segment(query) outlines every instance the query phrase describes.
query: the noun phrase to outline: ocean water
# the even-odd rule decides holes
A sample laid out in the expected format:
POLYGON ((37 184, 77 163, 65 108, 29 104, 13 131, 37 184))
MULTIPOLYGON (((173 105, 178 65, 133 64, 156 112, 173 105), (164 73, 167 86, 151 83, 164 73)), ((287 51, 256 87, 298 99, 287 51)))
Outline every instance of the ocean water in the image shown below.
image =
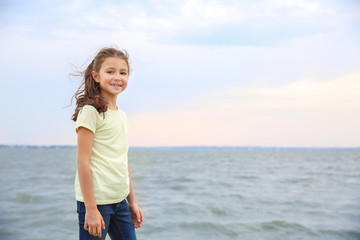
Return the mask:
MULTIPOLYGON (((187 148, 132 148, 129 153, 129 161, 133 183, 138 202, 144 214, 145 223, 137 232, 138 240, 219 239, 264 240, 311 240, 315 239, 332 240, 360 240, 360 149, 297 149, 187 148)), ((78 239, 78 229, 74 195, 74 176, 76 169, 76 148, 0 148, 0 240, 19 240, 78 239)))

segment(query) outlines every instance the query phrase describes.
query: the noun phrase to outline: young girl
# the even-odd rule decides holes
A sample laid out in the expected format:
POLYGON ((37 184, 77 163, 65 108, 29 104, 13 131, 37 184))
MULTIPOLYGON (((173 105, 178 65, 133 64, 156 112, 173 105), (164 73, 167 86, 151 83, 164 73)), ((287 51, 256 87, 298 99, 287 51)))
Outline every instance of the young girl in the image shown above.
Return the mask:
POLYGON ((117 95, 126 89, 130 70, 127 53, 113 48, 102 48, 83 74, 85 79, 74 96, 76 100, 76 108, 72 118, 76 123, 78 160, 75 187, 79 225, 79 239, 105 239, 107 232, 112 240, 125 239, 136 239, 135 228, 141 227, 144 220, 142 212, 138 206, 132 185, 128 163, 127 121, 125 113, 116 106, 117 95))

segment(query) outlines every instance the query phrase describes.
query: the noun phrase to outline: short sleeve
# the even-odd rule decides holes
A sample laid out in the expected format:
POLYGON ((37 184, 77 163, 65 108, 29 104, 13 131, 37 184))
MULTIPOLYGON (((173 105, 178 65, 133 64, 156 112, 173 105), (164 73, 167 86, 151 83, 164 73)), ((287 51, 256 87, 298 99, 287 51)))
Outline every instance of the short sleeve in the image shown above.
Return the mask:
POLYGON ((96 131, 98 118, 99 114, 97 110, 92 106, 88 105, 85 105, 79 112, 76 123, 76 134, 81 126, 88 129, 94 133, 94 135, 96 131))

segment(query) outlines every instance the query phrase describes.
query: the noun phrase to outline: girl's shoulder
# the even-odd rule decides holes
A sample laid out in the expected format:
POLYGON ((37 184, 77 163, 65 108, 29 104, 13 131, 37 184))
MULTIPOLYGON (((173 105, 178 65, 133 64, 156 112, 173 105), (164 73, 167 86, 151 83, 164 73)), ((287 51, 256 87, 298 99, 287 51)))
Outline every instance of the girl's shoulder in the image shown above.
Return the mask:
POLYGON ((117 111, 123 115, 126 115, 126 113, 121 109, 119 107, 117 111))
POLYGON ((84 105, 82 108, 83 111, 85 108, 85 111, 97 111, 95 107, 91 105, 84 105))
POLYGON ((79 113, 79 114, 84 115, 99 115, 99 113, 95 107, 91 105, 84 105, 81 109, 79 113))
POLYGON ((125 112, 119 108, 117 111, 120 115, 122 118, 127 119, 127 116, 125 112))

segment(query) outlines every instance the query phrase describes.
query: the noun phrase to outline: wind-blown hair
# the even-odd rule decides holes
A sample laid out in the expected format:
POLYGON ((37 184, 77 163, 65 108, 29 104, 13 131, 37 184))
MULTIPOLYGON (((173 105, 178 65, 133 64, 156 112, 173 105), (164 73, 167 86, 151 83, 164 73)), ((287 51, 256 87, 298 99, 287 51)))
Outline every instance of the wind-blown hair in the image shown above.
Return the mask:
POLYGON ((126 63, 128 67, 128 72, 130 72, 129 61, 129 57, 128 53, 124 50, 121 51, 117 49, 113 48, 102 48, 97 54, 94 59, 85 70, 74 75, 83 76, 83 79, 78 89, 72 98, 76 98, 76 105, 75 112, 72 116, 71 120, 76 121, 80 110, 86 105, 90 105, 96 108, 99 113, 104 113, 107 111, 108 103, 101 93, 100 85, 95 80, 92 76, 92 72, 94 71, 98 74, 102 64, 108 57, 117 57, 123 59, 126 63))

